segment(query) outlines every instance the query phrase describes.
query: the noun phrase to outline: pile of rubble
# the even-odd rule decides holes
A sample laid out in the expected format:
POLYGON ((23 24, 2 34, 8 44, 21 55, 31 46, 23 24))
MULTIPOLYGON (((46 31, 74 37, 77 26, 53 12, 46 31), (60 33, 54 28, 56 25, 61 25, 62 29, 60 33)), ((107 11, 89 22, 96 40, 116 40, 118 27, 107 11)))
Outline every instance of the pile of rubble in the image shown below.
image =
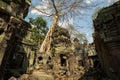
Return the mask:
POLYGON ((45 54, 43 53, 42 52, 38 58, 37 63, 31 68, 30 68, 28 72, 33 74, 37 72, 38 72, 38 73, 41 78, 43 77, 45 78, 42 80, 46 80, 44 79, 47 78, 48 77, 42 76, 41 72, 45 72, 43 73, 49 76, 51 76, 52 80, 77 80, 84 74, 85 70, 83 66, 84 66, 84 60, 83 62, 84 57, 83 52, 85 51, 81 51, 84 49, 80 47, 84 46, 80 44, 77 38, 75 39, 73 43, 71 42, 69 32, 65 29, 60 27, 56 27, 54 31, 53 32, 51 45, 51 49, 50 49, 49 53, 45 54))
POLYGON ((70 38, 69 32, 65 29, 60 27, 56 27, 56 28, 53 32, 51 46, 51 48, 49 52, 50 53, 44 54, 42 52, 38 58, 37 63, 36 62, 34 66, 28 68, 28 70, 26 74, 24 74, 18 78, 12 77, 8 80, 20 80, 24 79, 29 80, 63 80, 84 80, 88 78, 88 79, 92 78, 94 80, 94 74, 96 70, 88 70, 91 68, 99 68, 98 64, 94 65, 95 62, 96 64, 98 60, 98 56, 97 58, 96 53, 94 48, 94 44, 92 44, 88 45, 87 43, 83 44, 80 44, 78 39, 76 38, 72 41, 70 38), (90 77, 88 74, 89 72, 91 75, 90 77))

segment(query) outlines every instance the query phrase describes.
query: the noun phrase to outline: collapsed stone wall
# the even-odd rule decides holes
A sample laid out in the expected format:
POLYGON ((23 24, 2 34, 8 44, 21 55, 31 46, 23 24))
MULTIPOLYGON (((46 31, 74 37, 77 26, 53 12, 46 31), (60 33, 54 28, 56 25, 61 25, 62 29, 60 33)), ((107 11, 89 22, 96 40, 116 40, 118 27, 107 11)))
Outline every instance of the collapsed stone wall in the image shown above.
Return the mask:
POLYGON ((110 6, 102 9, 98 14, 97 18, 94 20, 94 24, 95 32, 94 39, 96 50, 98 54, 101 64, 103 68, 107 73, 109 77, 110 77, 114 80, 119 80, 120 78, 120 67, 119 69, 120 63, 120 44, 119 46, 120 42, 120 24, 119 26, 120 20, 120 1, 117 2, 110 6))
MULTIPOLYGON (((96 60, 95 58, 93 62, 92 60, 92 56, 96 56, 96 54, 94 54, 94 47, 92 44, 91 46, 84 44, 80 44, 79 40, 76 38, 72 41, 71 41, 69 33, 66 29, 60 27, 56 27, 56 28, 53 32, 52 39, 51 48, 48 54, 41 53, 37 54, 38 58, 37 62, 34 66, 30 66, 28 70, 28 73, 21 76, 22 77, 17 78, 18 79, 23 80, 21 79, 32 80, 36 79, 41 80, 41 79, 46 80, 65 80, 63 79, 70 80, 81 80, 81 78, 89 68, 90 67, 88 66, 93 67, 93 64, 90 63, 94 63, 95 59, 96 60)), ((11 76, 10 80, 17 79, 13 77, 12 77, 11 76)), ((23 51, 22 49, 21 51, 23 51)))
POLYGON ((44 70, 49 74, 51 74, 54 78, 55 80, 59 79, 58 80, 62 79, 66 79, 70 80, 68 79, 78 80, 84 73, 84 67, 86 66, 85 57, 87 54, 87 49, 85 54, 84 46, 82 43, 81 45, 79 41, 76 37, 73 42, 72 39, 71 41, 70 35, 68 31, 68 30, 65 29, 58 26, 57 26, 53 32, 52 38, 51 47, 49 52, 45 54, 43 53, 39 53, 38 62, 38 63, 35 68, 40 71, 44 70))
MULTIPOLYGON (((60 60, 60 55, 61 54, 65 55, 64 54, 66 55, 66 53, 70 53, 71 51, 71 43, 70 36, 67 30, 63 28, 57 27, 56 28, 53 32, 51 45, 51 49, 50 49, 49 53, 45 54, 43 53, 42 52, 38 58, 40 60, 42 60, 44 65, 46 66, 48 64, 47 60, 48 61, 52 62, 53 66, 54 64, 53 65, 54 61, 56 61, 56 60, 50 60, 56 58, 58 60, 60 60), (43 59, 40 58, 43 57, 43 59)), ((60 61, 56 63, 60 65, 60 62, 60 61)))
POLYGON ((29 23, 25 22, 23 19, 27 16, 28 10, 30 3, 30 1, 28 0, 17 0, 19 1, 13 0, 0 0, 0 80, 3 80, 4 75, 6 79, 11 76, 13 75, 15 76, 19 76, 23 73, 26 72, 27 66, 28 68, 28 63, 31 63, 28 60, 28 56, 31 54, 27 54, 31 52, 33 55, 34 53, 34 47, 35 45, 31 42, 30 38, 27 37, 30 32, 31 27, 29 23))

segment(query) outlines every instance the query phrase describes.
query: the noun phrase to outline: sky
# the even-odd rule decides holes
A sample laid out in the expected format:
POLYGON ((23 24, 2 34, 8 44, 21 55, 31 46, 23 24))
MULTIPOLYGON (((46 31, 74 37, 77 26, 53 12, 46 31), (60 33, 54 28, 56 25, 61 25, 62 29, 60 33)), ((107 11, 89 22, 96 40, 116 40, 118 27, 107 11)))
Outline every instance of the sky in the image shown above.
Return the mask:
MULTIPOLYGON (((77 18, 77 16, 74 20, 74 18, 70 18, 69 20, 62 22, 59 22, 60 26, 61 24, 62 23, 63 23, 62 27, 67 28, 68 25, 65 23, 69 23, 77 27, 75 28, 81 33, 87 34, 86 35, 87 38, 90 44, 91 43, 93 42, 92 34, 94 31, 92 19, 93 19, 92 16, 96 11, 96 10, 110 5, 117 1, 118 0, 85 0, 86 3, 90 5, 91 5, 95 3, 99 3, 99 5, 96 5, 98 6, 91 8, 93 9, 83 9, 82 12, 84 15, 82 15, 82 16, 77 18)), ((30 17, 35 18, 38 16, 42 15, 41 14, 40 12, 34 9, 29 9, 29 11, 28 15, 25 19, 26 21, 30 21, 29 20, 30 17)), ((42 8, 40 6, 40 0, 32 0, 32 3, 31 4, 38 8, 42 8)), ((44 17, 47 21, 48 25, 49 28, 51 22, 50 19, 47 18, 43 16, 43 19, 44 17)), ((46 4, 45 6, 47 6, 46 4)))

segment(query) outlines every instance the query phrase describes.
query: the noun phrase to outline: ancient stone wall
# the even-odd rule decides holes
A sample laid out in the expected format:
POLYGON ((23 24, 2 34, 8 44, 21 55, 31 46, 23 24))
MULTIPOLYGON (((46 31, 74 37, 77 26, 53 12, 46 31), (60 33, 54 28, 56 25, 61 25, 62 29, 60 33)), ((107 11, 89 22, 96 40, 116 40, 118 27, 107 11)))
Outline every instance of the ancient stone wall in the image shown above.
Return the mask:
MULTIPOLYGON (((71 41, 69 33, 66 29, 60 27, 56 27, 56 28, 53 32, 52 39, 51 48, 49 52, 50 53, 44 54, 45 53, 40 53, 36 55, 38 58, 37 62, 34 66, 30 66, 28 70, 28 73, 23 75, 22 76, 17 79, 19 79, 21 80, 21 78, 24 79, 29 80, 27 79, 32 80, 36 79, 41 80, 41 79, 46 80, 80 80, 81 78, 90 67, 94 68, 93 67, 93 64, 96 59, 93 57, 96 56, 94 50, 94 45, 92 45, 80 44, 79 40, 76 38, 72 41, 71 41), (94 58, 94 62, 93 60, 94 58)), ((19 52, 25 53, 26 50, 27 54, 29 53, 29 57, 31 54, 32 56, 30 57, 34 57, 34 53, 33 52, 32 54, 30 49, 30 54, 28 48, 24 47, 24 50, 22 46, 26 46, 26 43, 24 39, 27 37, 28 40, 30 34, 27 35, 27 36, 22 39, 22 45, 18 44, 19 42, 18 40, 16 43, 18 48, 21 48, 15 51, 17 51, 17 55, 20 55, 19 52)), ((33 63, 33 58, 31 58, 28 64, 33 63)), ((19 32, 23 34, 22 35, 26 35, 23 33, 27 32, 22 30, 19 32)), ((20 34, 16 34, 17 38, 21 37, 22 36, 20 34)), ((11 77, 10 80, 11 80, 15 77, 11 77)), ((30 30, 27 30, 28 34, 30 30)), ((33 45, 31 44, 29 42, 29 45, 33 45)), ((27 60, 23 61, 26 62, 26 61, 27 60)), ((23 67, 22 70, 24 70, 23 67)), ((91 76, 92 78, 94 77, 92 76, 91 76)), ((28 42, 27 45, 28 47, 28 42)))
POLYGON ((120 22, 120 1, 117 2, 110 6, 102 9, 98 14, 97 18, 94 20, 94 24, 95 32, 94 39, 96 50, 100 59, 101 64, 103 68, 107 73, 109 76, 110 77, 114 79, 112 80, 119 80, 120 78, 120 67, 119 69, 120 63, 120 24, 119 26, 120 22))
POLYGON ((50 53, 45 54, 43 53, 39 53, 38 62, 39 67, 36 68, 40 71, 45 70, 45 72, 48 72, 48 74, 52 74, 55 80, 59 79, 58 80, 64 79, 73 80, 78 80, 82 75, 84 72, 84 65, 85 67, 84 58, 85 60, 84 56, 84 52, 83 45, 79 43, 79 41, 76 37, 73 42, 71 41, 69 32, 65 29, 60 27, 56 27, 54 31, 53 32, 52 39, 51 48, 49 52, 50 53), (80 75, 81 73, 81 76, 80 75))
MULTIPOLYGON (((30 44, 30 40, 27 44, 25 40, 27 35, 30 30, 28 30, 32 27, 26 22, 22 20, 27 16, 28 10, 30 3, 30 1, 26 0, 0 0, 0 80, 2 80, 5 75, 5 79, 6 78, 13 75, 19 76, 21 74, 25 72, 28 66, 28 54, 25 54, 29 51, 26 51, 24 46, 31 47, 33 47, 34 44, 30 44)), ((27 40, 29 40, 28 38, 27 40)))

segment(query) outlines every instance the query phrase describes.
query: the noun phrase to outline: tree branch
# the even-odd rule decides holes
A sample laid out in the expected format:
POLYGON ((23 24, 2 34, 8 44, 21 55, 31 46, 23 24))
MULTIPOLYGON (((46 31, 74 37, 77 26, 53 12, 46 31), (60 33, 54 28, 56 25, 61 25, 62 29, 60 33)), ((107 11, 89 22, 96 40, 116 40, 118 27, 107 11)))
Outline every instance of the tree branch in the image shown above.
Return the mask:
POLYGON ((76 1, 72 3, 72 4, 62 9, 62 10, 65 10, 65 12, 62 13, 62 14, 60 14, 60 16, 66 15, 68 13, 73 9, 77 7, 77 9, 80 4, 83 0, 76 1), (66 10, 65 10, 66 9, 66 10), (68 10, 67 10, 68 9, 68 10))
POLYGON ((55 8, 56 15, 58 15, 58 11, 55 4, 54 0, 51 0, 53 4, 54 10, 55 8))
POLYGON ((42 13, 43 14, 44 14, 48 17, 53 16, 55 14, 50 14, 37 8, 35 6, 31 5, 31 9, 32 8, 42 13))

